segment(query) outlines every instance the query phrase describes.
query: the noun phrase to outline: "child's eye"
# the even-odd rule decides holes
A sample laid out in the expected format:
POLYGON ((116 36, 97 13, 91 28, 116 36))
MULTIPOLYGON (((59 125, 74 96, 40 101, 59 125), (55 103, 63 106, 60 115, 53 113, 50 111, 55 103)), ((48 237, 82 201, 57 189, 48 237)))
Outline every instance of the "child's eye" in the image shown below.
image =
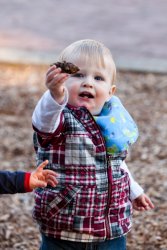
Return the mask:
POLYGON ((100 76, 95 76, 94 79, 98 81, 104 81, 104 78, 100 76))
POLYGON ((77 74, 73 74, 72 76, 77 78, 81 78, 85 76, 84 75, 80 73, 75 73, 77 74))

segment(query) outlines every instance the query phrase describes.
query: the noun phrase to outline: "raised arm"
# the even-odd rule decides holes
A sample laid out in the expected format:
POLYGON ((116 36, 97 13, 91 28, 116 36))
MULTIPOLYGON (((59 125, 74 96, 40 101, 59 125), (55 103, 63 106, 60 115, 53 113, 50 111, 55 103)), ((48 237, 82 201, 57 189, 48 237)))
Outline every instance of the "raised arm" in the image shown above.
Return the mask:
POLYGON ((47 133, 53 133, 56 129, 57 128, 60 121, 60 117, 61 113, 65 106, 67 102, 68 97, 67 96, 67 91, 66 93, 64 103, 61 105, 58 104, 53 98, 49 90, 47 90, 41 98, 37 104, 33 113, 32 119, 32 123, 39 131, 47 133))
POLYGON ((46 75, 46 81, 45 83, 48 89, 41 98, 37 104, 35 109, 33 113, 32 120, 33 126, 35 126, 39 131, 49 133, 53 133, 56 129, 58 126, 60 119, 60 115, 62 111, 67 103, 68 99, 68 95, 67 91, 64 86, 64 82, 67 78, 69 74, 61 73, 61 69, 60 69, 55 66, 53 66, 48 69, 48 71, 46 75))

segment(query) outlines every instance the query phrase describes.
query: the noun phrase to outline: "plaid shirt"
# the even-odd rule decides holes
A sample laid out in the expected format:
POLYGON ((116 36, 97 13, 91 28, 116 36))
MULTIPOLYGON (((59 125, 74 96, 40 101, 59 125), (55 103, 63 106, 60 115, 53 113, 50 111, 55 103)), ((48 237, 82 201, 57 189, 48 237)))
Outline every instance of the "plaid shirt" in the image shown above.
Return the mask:
POLYGON ((56 171, 59 175, 59 184, 54 188, 49 187, 35 190, 35 206, 33 212, 33 218, 39 223, 41 232, 47 236, 67 240, 87 242, 100 241, 117 237, 125 234, 131 229, 131 217, 132 211, 129 196, 129 178, 127 173, 123 171, 120 167, 126 156, 126 152, 118 155, 107 155, 104 141, 101 135, 99 128, 90 113, 84 108, 74 108, 67 106, 63 111, 59 127, 53 134, 41 133, 35 127, 34 140, 34 144, 37 155, 37 165, 46 159, 49 160, 48 168, 56 171))

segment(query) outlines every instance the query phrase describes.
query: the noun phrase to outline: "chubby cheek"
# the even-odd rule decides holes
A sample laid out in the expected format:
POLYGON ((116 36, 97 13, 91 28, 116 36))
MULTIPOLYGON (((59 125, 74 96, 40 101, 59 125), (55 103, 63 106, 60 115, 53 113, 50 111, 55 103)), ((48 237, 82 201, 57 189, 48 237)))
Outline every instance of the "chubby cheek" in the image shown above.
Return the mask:
POLYGON ((99 91, 97 96, 96 99, 97 105, 102 106, 103 106, 105 102, 109 100, 110 98, 109 92, 105 93, 104 94, 102 90, 101 92, 99 91))
POLYGON ((106 96, 106 94, 104 95, 102 94, 100 95, 96 98, 95 105, 93 108, 92 113, 94 115, 99 115, 105 103, 105 102, 109 101, 110 97, 111 96, 107 94, 106 96))
POLYGON ((76 106, 76 99, 74 93, 72 94, 69 93, 69 98, 68 103, 71 105, 76 106))
POLYGON ((66 88, 68 89, 69 99, 68 103, 74 106, 78 105, 77 104, 78 94, 78 90, 75 88, 66 88))
POLYGON ((95 115, 99 115, 104 105, 104 102, 97 102, 92 111, 92 114, 95 115))

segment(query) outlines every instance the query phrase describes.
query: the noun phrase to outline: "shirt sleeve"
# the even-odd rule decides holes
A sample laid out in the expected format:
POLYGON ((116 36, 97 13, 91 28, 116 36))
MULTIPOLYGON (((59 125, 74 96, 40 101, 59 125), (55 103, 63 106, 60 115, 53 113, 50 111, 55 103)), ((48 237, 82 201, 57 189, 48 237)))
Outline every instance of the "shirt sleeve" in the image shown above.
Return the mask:
POLYGON ((57 128, 59 124, 60 120, 60 116, 62 111, 66 105, 68 100, 68 93, 66 89, 65 90, 65 96, 64 101, 61 105, 56 102, 51 95, 49 90, 46 91, 37 104, 33 113, 32 120, 32 124, 40 131, 46 133, 53 133, 57 128))
POLYGON ((27 173, 19 171, 9 172, 11 171, 0 171, 0 194, 6 194, 23 193, 32 191, 29 186, 30 173, 27 173))
POLYGON ((125 170, 128 174, 130 179, 130 199, 133 200, 140 196, 144 191, 142 187, 135 181, 126 164, 124 160, 121 166, 121 168, 125 170))

